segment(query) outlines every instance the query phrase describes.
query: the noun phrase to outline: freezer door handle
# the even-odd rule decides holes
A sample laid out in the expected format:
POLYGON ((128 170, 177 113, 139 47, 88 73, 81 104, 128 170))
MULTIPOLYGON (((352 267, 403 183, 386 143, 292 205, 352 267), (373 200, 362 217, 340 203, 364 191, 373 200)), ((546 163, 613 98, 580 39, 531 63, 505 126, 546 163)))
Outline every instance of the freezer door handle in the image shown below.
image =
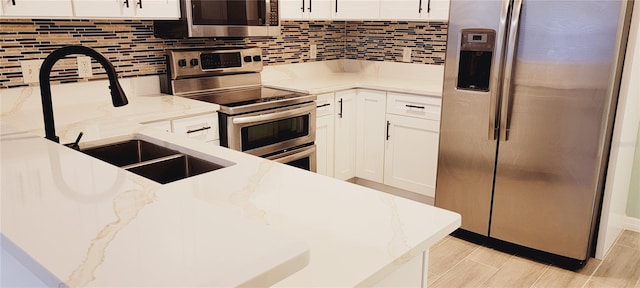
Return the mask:
MULTIPOLYGON (((490 86, 490 95, 488 135, 488 140, 492 141, 497 140, 498 136, 500 115, 500 107, 501 94, 500 90, 501 86, 501 78, 504 60, 504 48, 502 44, 496 44, 496 50, 497 54, 494 56, 497 60, 493 60, 495 67, 494 71, 491 71, 490 86)), ((507 24, 509 17, 510 10, 512 0, 503 0, 501 8, 499 27, 496 33, 496 39, 497 43, 505 43, 506 39, 505 35, 508 27, 507 24)))
POLYGON ((502 110, 500 123, 500 127, 504 127, 503 137, 502 141, 508 141, 509 137, 512 105, 512 82, 514 71, 514 64, 518 38, 518 34, 520 18, 523 0, 514 0, 514 4, 511 17, 506 45, 505 68, 503 80, 503 86, 501 90, 502 96, 502 110))

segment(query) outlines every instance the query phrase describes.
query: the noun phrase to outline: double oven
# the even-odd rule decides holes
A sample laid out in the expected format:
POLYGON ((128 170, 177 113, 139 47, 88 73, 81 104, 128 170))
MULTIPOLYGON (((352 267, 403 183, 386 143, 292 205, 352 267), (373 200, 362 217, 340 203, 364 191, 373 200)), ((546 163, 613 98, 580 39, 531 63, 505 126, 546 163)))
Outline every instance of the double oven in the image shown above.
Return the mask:
POLYGON ((261 50, 257 48, 221 47, 205 49, 176 49, 167 51, 167 74, 161 81, 162 92, 219 105, 218 116, 221 145, 229 148, 315 172, 316 168, 315 124, 316 118, 316 96, 298 92, 262 86, 260 74, 262 67, 261 50))

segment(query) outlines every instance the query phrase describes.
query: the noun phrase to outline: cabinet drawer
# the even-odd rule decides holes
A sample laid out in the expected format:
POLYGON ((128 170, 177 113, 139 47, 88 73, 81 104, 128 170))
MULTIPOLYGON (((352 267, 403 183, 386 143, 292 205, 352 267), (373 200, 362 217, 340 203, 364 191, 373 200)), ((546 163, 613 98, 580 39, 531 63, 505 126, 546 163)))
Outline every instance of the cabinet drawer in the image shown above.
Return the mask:
POLYGON ((219 139, 218 121, 216 113, 208 114, 172 120, 173 133, 187 135, 188 137, 207 142, 217 140, 219 139))
POLYGON ((316 105, 317 107, 316 115, 319 117, 327 115, 333 115, 335 107, 334 103, 334 93, 324 93, 326 94, 321 94, 317 95, 316 105))
POLYGON ((441 99, 437 97, 423 96, 390 92, 387 95, 387 113, 397 115, 414 117, 433 120, 440 120, 441 99))

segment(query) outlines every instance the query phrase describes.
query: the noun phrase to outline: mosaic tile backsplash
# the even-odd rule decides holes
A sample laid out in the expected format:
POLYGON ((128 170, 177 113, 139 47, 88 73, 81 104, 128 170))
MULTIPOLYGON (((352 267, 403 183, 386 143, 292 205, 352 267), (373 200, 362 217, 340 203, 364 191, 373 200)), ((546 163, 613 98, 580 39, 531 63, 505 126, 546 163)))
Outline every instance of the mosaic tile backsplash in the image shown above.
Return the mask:
MULTIPOLYGON (((84 45, 95 49, 109 59, 117 70, 119 77, 131 77, 161 74, 165 72, 164 50, 174 48, 214 46, 230 46, 245 45, 262 47, 265 65, 272 65, 340 59, 353 59, 383 61, 402 61, 402 48, 409 47, 413 48, 412 63, 443 64, 446 41, 446 23, 438 22, 425 23, 419 22, 361 21, 282 21, 283 34, 279 37, 264 39, 199 39, 177 40, 161 39, 153 36, 153 22, 146 20, 83 20, 0 19, 0 88, 8 88, 25 86, 20 69, 20 60, 43 59, 51 52, 60 47, 68 45, 84 45), (317 59, 309 59, 310 44, 317 44, 317 59)), ((67 83, 107 78, 97 61, 92 63, 94 76, 89 79, 82 79, 77 76, 75 56, 57 62, 52 73, 52 83, 67 83)))

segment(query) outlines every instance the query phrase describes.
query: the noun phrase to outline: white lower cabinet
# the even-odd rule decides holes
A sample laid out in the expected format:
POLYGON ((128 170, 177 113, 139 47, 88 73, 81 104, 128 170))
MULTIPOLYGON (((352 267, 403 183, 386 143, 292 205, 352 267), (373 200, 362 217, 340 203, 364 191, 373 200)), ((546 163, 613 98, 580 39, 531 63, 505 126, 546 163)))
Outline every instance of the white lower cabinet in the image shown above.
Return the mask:
POLYGON ((437 161, 441 98, 435 97, 361 89, 355 89, 318 95, 317 106, 316 140, 317 152, 317 173, 345 180, 356 177, 402 189, 434 198, 437 161))
POLYGON ((205 142, 210 142, 219 145, 219 133, 217 113, 210 113, 167 120, 145 123, 145 125, 161 130, 172 133, 181 134, 191 138, 205 142))
POLYGON ((387 122, 389 133, 385 151, 384 184, 432 197, 435 195, 435 187, 439 134, 440 112, 441 98, 389 92, 387 96, 387 122))
POLYGON ((331 177, 334 177, 334 135, 335 131, 334 118, 334 110, 335 106, 334 97, 334 93, 319 94, 317 97, 316 142, 315 140, 317 157, 316 172, 319 174, 331 177))
POLYGON ((356 129, 357 113, 356 104, 357 90, 348 90, 335 93, 335 110, 334 117, 335 121, 334 168, 334 177, 341 180, 347 180, 356 177, 355 165, 356 147, 356 129))
POLYGON ((434 197, 437 162, 439 122, 434 120, 424 119, 388 114, 387 119, 389 126, 389 136, 386 147, 384 165, 384 184, 432 197, 434 197))
POLYGON ((385 141, 386 127, 385 122, 386 100, 386 92, 382 91, 374 91, 357 89, 357 120, 356 143, 356 177, 382 183, 383 177, 385 141))

